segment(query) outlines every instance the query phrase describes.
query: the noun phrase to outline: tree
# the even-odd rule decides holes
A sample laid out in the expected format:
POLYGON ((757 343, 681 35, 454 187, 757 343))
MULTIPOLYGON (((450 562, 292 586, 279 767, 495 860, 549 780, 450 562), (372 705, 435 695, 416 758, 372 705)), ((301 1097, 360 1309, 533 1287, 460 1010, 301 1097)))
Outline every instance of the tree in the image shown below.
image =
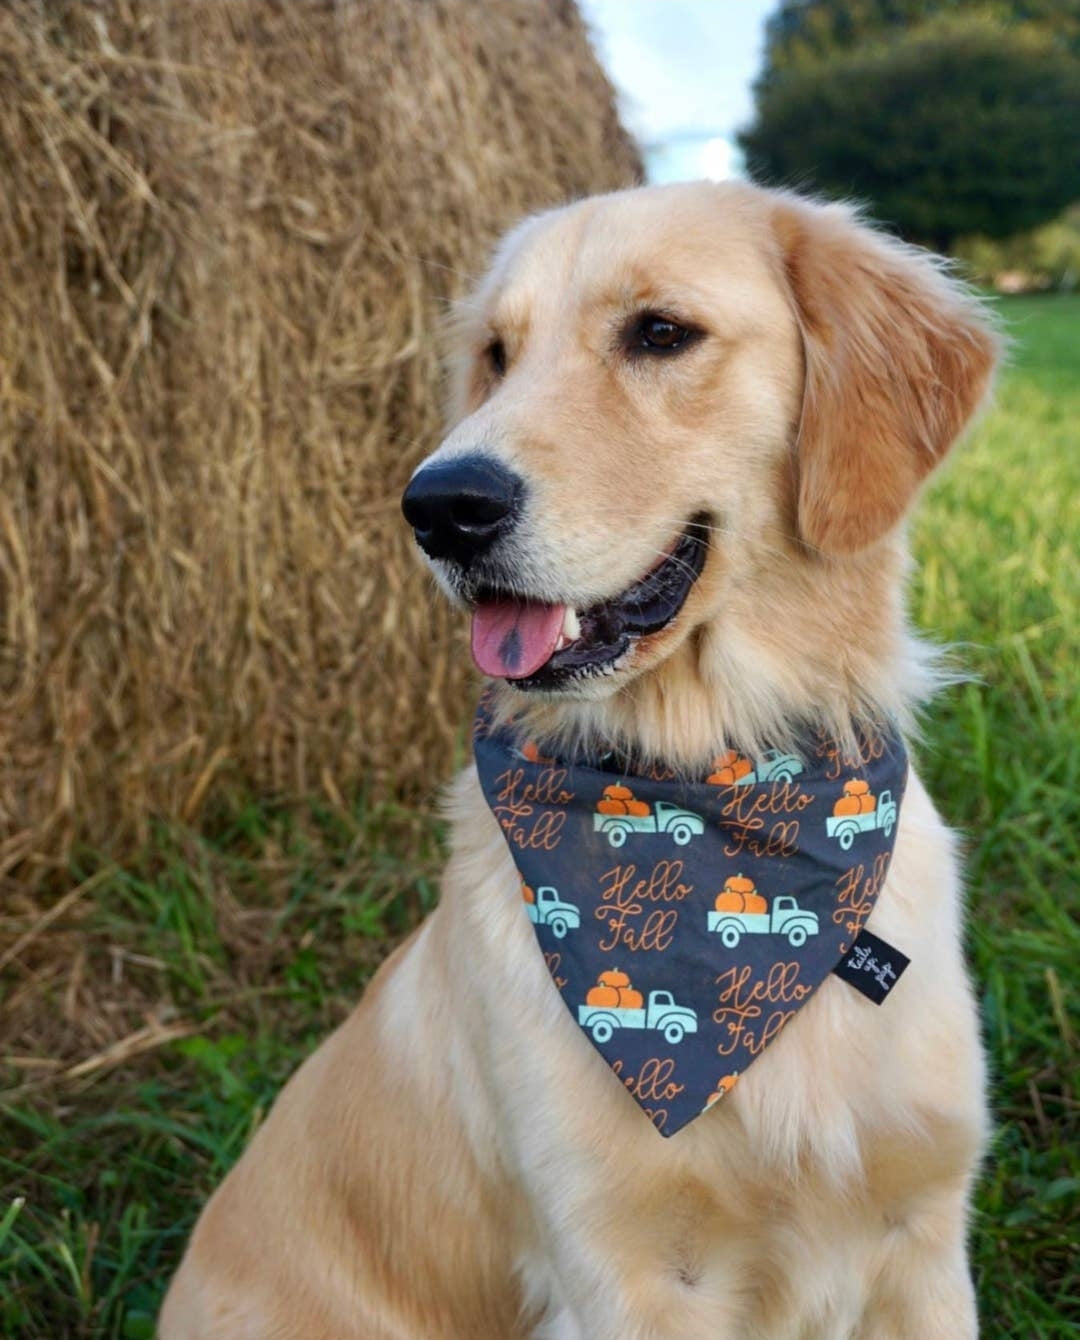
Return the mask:
POLYGON ((1033 25, 1005 29, 993 21, 971 18, 929 24, 781 74, 758 89, 757 121, 739 137, 754 177, 769 183, 808 186, 830 195, 867 201, 877 217, 912 239, 946 251, 957 236, 973 232, 1002 238, 1052 219, 1080 195, 1080 61, 1033 25))
POLYGON ((1080 56, 1080 0, 782 0, 767 22, 765 61, 760 83, 765 86, 786 69, 801 69, 877 39, 900 35, 928 21, 969 16, 995 22, 1004 26, 1033 25, 1059 45, 1080 56))

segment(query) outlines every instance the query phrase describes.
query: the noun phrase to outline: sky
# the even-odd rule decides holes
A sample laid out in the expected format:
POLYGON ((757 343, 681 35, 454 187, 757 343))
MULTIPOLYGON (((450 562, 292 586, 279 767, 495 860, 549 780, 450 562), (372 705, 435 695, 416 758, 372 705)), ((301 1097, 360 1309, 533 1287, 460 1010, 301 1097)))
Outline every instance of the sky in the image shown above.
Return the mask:
POLYGON ((650 174, 655 180, 704 175, 724 176, 739 171, 738 155, 732 151, 734 132, 751 118, 751 87, 761 65, 765 20, 776 7, 777 0, 579 0, 599 55, 618 90, 624 123, 650 152, 650 174))

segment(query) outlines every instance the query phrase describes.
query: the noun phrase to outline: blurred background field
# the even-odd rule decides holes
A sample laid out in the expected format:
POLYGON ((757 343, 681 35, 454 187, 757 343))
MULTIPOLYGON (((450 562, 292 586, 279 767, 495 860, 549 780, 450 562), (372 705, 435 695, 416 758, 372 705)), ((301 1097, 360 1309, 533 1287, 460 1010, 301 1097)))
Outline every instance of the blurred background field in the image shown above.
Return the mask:
MULTIPOLYGON (((528 208, 635 179, 641 164, 571 3, 282 5, 263 0, 95 4, 52 0, 0 14, 0 148, 16 184, 0 200, 0 1043, 0 1336, 148 1337, 161 1290, 201 1201, 235 1158, 290 1070, 349 1009, 376 965, 435 902, 443 847, 428 798, 462 756, 462 724, 472 686, 460 631, 429 596, 395 516, 401 483, 439 434, 438 320, 501 229, 528 208)), ((1014 343, 995 407, 929 492, 914 529, 913 616, 969 676, 930 706, 919 762, 946 816, 964 832, 969 857, 970 951, 983 1003, 998 1125, 974 1224, 975 1261, 986 1336, 1080 1337, 1080 922, 1080 557, 1080 320, 1073 209, 1006 236, 956 233, 951 248, 979 282, 1027 294, 993 298, 1014 343)), ((896 33, 875 29, 873 42, 912 37, 930 5, 811 2, 758 8, 834 27, 845 11, 891 13, 896 33)), ((987 23, 1037 22, 1036 3, 980 6, 987 23)), ((714 168, 738 168, 735 133, 714 168)), ((1079 26, 1051 39, 1074 54, 1079 26)))

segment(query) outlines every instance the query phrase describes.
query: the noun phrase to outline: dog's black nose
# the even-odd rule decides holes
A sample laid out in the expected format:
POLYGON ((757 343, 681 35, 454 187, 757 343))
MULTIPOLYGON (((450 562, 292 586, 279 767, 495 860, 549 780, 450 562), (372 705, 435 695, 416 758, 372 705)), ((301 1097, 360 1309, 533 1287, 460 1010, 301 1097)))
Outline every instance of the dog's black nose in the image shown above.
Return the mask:
POLYGON ((522 479, 492 458, 477 454, 424 466, 411 480, 402 497, 402 512, 414 530, 417 543, 429 556, 455 561, 465 569, 512 526, 524 488, 522 479))

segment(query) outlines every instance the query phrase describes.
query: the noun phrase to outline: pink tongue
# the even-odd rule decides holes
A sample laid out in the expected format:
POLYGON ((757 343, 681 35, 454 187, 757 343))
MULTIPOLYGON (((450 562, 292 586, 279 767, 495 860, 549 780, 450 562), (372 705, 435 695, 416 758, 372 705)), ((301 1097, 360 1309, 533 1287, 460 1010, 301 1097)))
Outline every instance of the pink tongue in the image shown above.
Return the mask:
POLYGON ((476 666, 485 674, 505 678, 523 678, 532 674, 549 659, 558 644, 565 614, 565 606, 505 601, 491 601, 477 606, 473 615, 471 649, 476 666))

